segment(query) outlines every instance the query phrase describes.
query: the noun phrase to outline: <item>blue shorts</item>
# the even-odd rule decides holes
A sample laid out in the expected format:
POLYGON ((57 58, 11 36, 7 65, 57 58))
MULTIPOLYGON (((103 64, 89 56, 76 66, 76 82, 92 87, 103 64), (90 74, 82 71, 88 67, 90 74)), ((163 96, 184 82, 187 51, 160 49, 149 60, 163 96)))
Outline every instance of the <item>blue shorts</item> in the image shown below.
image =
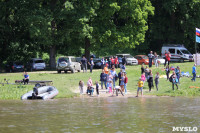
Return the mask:
POLYGON ((138 87, 137 91, 141 90, 142 92, 143 88, 144 87, 138 87))

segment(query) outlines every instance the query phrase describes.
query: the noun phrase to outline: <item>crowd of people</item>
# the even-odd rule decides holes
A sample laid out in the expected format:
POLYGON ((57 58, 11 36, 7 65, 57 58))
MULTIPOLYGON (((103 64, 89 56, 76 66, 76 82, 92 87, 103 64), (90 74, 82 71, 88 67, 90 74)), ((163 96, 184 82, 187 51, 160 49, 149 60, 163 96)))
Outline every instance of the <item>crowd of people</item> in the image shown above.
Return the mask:
MULTIPOLYGON (((117 56, 110 56, 112 57, 107 58, 109 59, 102 57, 101 62, 101 69, 105 69, 103 68, 107 65, 109 69, 113 67, 114 66, 115 68, 119 68, 120 67, 119 65, 119 61, 117 56)), ((87 72, 87 67, 89 64, 90 68, 90 72, 91 74, 94 66, 94 63, 93 58, 90 58, 89 62, 85 57, 86 56, 83 56, 80 62, 82 66, 83 70, 83 72, 87 72)), ((126 64, 126 58, 124 58, 126 57, 122 58, 122 64, 126 64)))
MULTIPOLYGON (((157 67, 157 55, 155 51, 154 55, 152 51, 151 50, 149 56, 148 54, 149 59, 149 69, 148 66, 147 65, 144 69, 144 65, 141 66, 141 76, 138 83, 137 98, 139 94, 140 89, 141 91, 141 95, 143 95, 143 92, 142 92, 145 81, 147 81, 148 82, 149 92, 151 92, 151 88, 154 87, 153 80, 153 78, 156 86, 156 90, 158 91, 159 77, 159 72, 156 72, 156 75, 154 79, 153 77, 152 70, 150 69, 152 66, 152 60, 154 59, 155 66, 157 67)), ((171 67, 169 67, 171 55, 170 52, 165 51, 165 61, 164 65, 166 68, 164 69, 166 73, 167 81, 169 80, 172 84, 172 90, 174 90, 174 86, 176 86, 178 90, 178 84, 180 84, 181 71, 179 66, 175 67, 177 68, 171 67), (171 70, 172 72, 171 76, 169 76, 171 70)), ((195 63, 192 69, 193 78, 190 80, 195 81, 196 77, 196 65, 195 63)))
MULTIPOLYGON (((155 51, 153 55, 153 51, 150 51, 149 55, 148 53, 149 63, 149 68, 151 68, 154 60, 155 67, 158 67, 159 65, 158 60, 158 56, 156 52, 155 51)), ((165 50, 165 56, 164 57, 165 61, 164 65, 165 67, 167 63, 169 67, 170 63, 171 56, 170 52, 165 50)))
MULTIPOLYGON (((103 57, 101 61, 102 65, 102 71, 100 75, 100 85, 101 89, 106 89, 106 92, 113 95, 115 89, 119 87, 122 94, 127 94, 127 87, 128 79, 126 71, 126 67, 125 66, 126 62, 124 59, 122 65, 120 68, 120 72, 117 74, 115 70, 118 66, 119 64, 117 56, 109 58, 109 61, 103 57), (116 82, 116 81, 118 80, 119 81, 118 86, 116 82)), ((151 92, 151 89, 154 88, 154 83, 157 91, 159 90, 159 81, 160 75, 159 77, 159 72, 156 72, 155 78, 153 75, 151 68, 154 60, 155 67, 158 67, 158 56, 156 52, 151 51, 148 55, 149 59, 149 66, 144 67, 143 63, 141 66, 141 76, 138 81, 137 98, 139 94, 139 91, 141 91, 141 95, 143 95, 143 87, 146 81, 148 84, 149 92, 151 92)), ((170 81, 172 84, 172 90, 176 90, 174 88, 175 85, 178 90, 178 86, 180 83, 181 71, 179 65, 175 68, 171 66, 170 68, 170 63, 171 55, 169 51, 165 51, 165 59, 164 68, 166 75, 167 81, 170 81), (172 72, 171 76, 170 77, 170 72, 172 72)), ((87 93, 88 93, 92 95, 94 91, 94 88, 93 83, 91 77, 90 77, 87 83, 87 93)), ((196 65, 195 63, 192 69, 193 78, 190 80, 195 81, 196 77, 196 65)), ((84 85, 83 81, 80 81, 79 85, 80 89, 80 93, 83 94, 83 85, 84 85)), ((95 83, 96 85, 96 90, 98 96, 99 94, 99 84, 97 80, 95 83)), ((85 61, 81 61, 83 65, 83 63, 85 61)), ((91 64, 91 60, 89 63, 91 64)))
MULTIPOLYGON (((92 95, 96 86, 97 97, 99 94, 99 88, 103 89, 105 88, 107 93, 114 95, 114 90, 118 91, 122 91, 121 92, 122 95, 127 94, 127 87, 128 79, 126 71, 125 62, 123 62, 122 67, 121 65, 120 71, 117 75, 117 73, 115 69, 117 69, 119 64, 117 61, 117 57, 113 58, 114 57, 109 58, 111 59, 110 64, 103 57, 101 61, 102 61, 102 71, 100 75, 100 80, 101 84, 99 85, 98 81, 95 82, 95 88, 93 82, 90 76, 87 82, 87 89, 86 93, 92 95), (119 82, 119 84, 117 84, 117 79, 119 82)), ((81 79, 81 81, 79 81, 80 94, 83 94, 83 89, 84 83, 81 79)))
MULTIPOLYGON (((93 95, 94 90, 96 87, 96 92, 98 97, 99 95, 99 89, 106 89, 106 92, 113 95, 114 94, 114 90, 119 91, 120 91, 122 95, 127 94, 127 87, 128 79, 126 71, 126 59, 123 59, 122 62, 123 63, 120 68, 120 72, 118 73, 117 74, 116 70, 119 66, 119 62, 117 56, 115 57, 110 57, 108 62, 103 56, 101 60, 102 71, 100 75, 100 86, 98 81, 96 81, 94 85, 90 76, 87 82, 87 94, 93 95), (117 82, 118 79, 118 84, 117 82)), ((141 66, 141 76, 138 81, 137 98, 139 94, 139 91, 141 91, 141 95, 143 95, 143 87, 146 81, 148 84, 149 92, 151 92, 151 90, 154 86, 154 82, 157 92, 159 89, 159 81, 160 75, 159 77, 159 72, 156 72, 155 78, 153 75, 151 67, 152 67, 152 62, 154 59, 155 67, 159 67, 157 65, 157 56, 156 52, 153 53, 151 50, 149 56, 148 54, 149 60, 149 68, 148 66, 144 67, 143 63, 141 66)), ((181 70, 179 66, 175 67, 169 66, 170 58, 171 57, 170 52, 165 51, 165 65, 164 63, 165 68, 164 68, 166 75, 166 79, 172 83, 172 90, 174 90, 174 85, 178 90, 178 85, 180 84, 181 70), (170 72, 172 72, 171 76, 170 77, 170 72)), ((81 64, 83 68, 83 72, 87 72, 87 64, 91 65, 90 66, 90 71, 92 74, 92 70, 94 65, 93 59, 92 57, 88 63, 87 59, 83 56, 82 61, 81 59, 81 64)), ((28 85, 29 81, 29 76, 27 72, 24 72, 23 77, 24 75, 23 83, 28 85)), ((192 70, 193 77, 191 80, 195 82, 196 80, 196 64, 193 65, 192 70)), ((79 86, 80 90, 80 94, 84 93, 83 87, 84 89, 84 82, 80 79, 79 86)))

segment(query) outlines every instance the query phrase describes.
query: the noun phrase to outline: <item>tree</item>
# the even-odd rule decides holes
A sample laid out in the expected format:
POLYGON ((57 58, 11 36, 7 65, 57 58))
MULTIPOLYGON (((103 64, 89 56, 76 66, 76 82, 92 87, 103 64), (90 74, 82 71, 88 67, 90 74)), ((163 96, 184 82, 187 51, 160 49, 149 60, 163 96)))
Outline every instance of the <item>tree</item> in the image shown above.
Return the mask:
POLYGON ((155 8, 155 15, 149 19, 149 30, 147 33, 146 39, 145 43, 148 44, 150 49, 156 51, 160 51, 162 46, 164 43, 175 44, 185 44, 185 45, 190 51, 194 52, 195 36, 195 27, 200 27, 200 13, 199 15, 200 9, 200 2, 196 0, 187 1, 185 0, 151 0, 152 4, 155 8))
POLYGON ((111 52, 114 49, 134 48, 134 47, 142 42, 144 42, 145 34, 148 28, 147 24, 148 16, 153 14, 154 9, 151 5, 151 2, 147 0, 131 0, 117 1, 119 0, 99 1, 88 0, 86 1, 74 1, 73 5, 75 10, 74 14, 77 14, 75 18, 75 22, 74 23, 76 28, 73 32, 77 33, 78 38, 84 41, 84 45, 79 45, 85 48, 85 54, 88 59, 91 51, 97 51, 102 50, 111 52))
POLYGON ((106 1, 100 0, 88 0, 84 1, 76 0, 27 0, 2 0, 0 3, 1 7, 0 20, 0 31, 2 35, 0 38, 2 47, 1 46, 0 52, 5 53, 14 53, 7 58, 4 54, 0 56, 1 62, 9 58, 14 60, 18 59, 23 60, 27 60, 28 58, 36 56, 37 53, 49 52, 50 58, 50 67, 55 69, 55 58, 57 53, 62 53, 75 55, 81 54, 81 49, 85 48, 85 53, 89 59, 91 49, 94 52, 102 51, 109 52, 115 49, 133 48, 137 45, 144 41, 145 33, 148 28, 147 24, 148 16, 153 14, 153 8, 150 1, 146 0, 126 0, 122 1, 118 0, 110 0, 106 1))

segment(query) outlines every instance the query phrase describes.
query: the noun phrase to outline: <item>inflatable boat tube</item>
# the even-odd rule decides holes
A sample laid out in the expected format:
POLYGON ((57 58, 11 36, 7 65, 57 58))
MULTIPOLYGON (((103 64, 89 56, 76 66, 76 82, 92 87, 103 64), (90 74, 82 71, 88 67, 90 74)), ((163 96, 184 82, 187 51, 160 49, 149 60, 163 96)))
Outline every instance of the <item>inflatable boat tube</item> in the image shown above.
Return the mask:
POLYGON ((42 86, 44 87, 39 87, 37 91, 37 93, 38 93, 36 97, 34 96, 33 98, 33 95, 34 91, 32 90, 25 94, 21 96, 21 100, 25 100, 40 99, 44 99, 42 100, 50 99, 54 98, 58 93, 58 90, 53 86, 42 86))

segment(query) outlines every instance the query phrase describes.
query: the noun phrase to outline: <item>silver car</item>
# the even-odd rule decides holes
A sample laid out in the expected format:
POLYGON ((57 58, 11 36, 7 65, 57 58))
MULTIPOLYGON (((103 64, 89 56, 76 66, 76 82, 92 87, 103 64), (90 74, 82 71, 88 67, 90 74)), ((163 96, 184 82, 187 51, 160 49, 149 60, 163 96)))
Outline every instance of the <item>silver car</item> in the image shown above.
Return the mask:
POLYGON ((70 72, 75 73, 75 71, 76 71, 80 72, 81 70, 81 66, 79 62, 77 62, 76 58, 73 56, 68 56, 64 57, 59 57, 57 61, 57 65, 56 68, 58 73, 61 73, 61 71, 65 71, 63 72, 67 73, 67 71, 72 71, 70 72))
POLYGON ((27 65, 27 69, 31 71, 36 70, 44 70, 46 68, 46 64, 45 64, 44 60, 43 60, 39 58, 34 58, 30 59, 30 60, 27 65))

